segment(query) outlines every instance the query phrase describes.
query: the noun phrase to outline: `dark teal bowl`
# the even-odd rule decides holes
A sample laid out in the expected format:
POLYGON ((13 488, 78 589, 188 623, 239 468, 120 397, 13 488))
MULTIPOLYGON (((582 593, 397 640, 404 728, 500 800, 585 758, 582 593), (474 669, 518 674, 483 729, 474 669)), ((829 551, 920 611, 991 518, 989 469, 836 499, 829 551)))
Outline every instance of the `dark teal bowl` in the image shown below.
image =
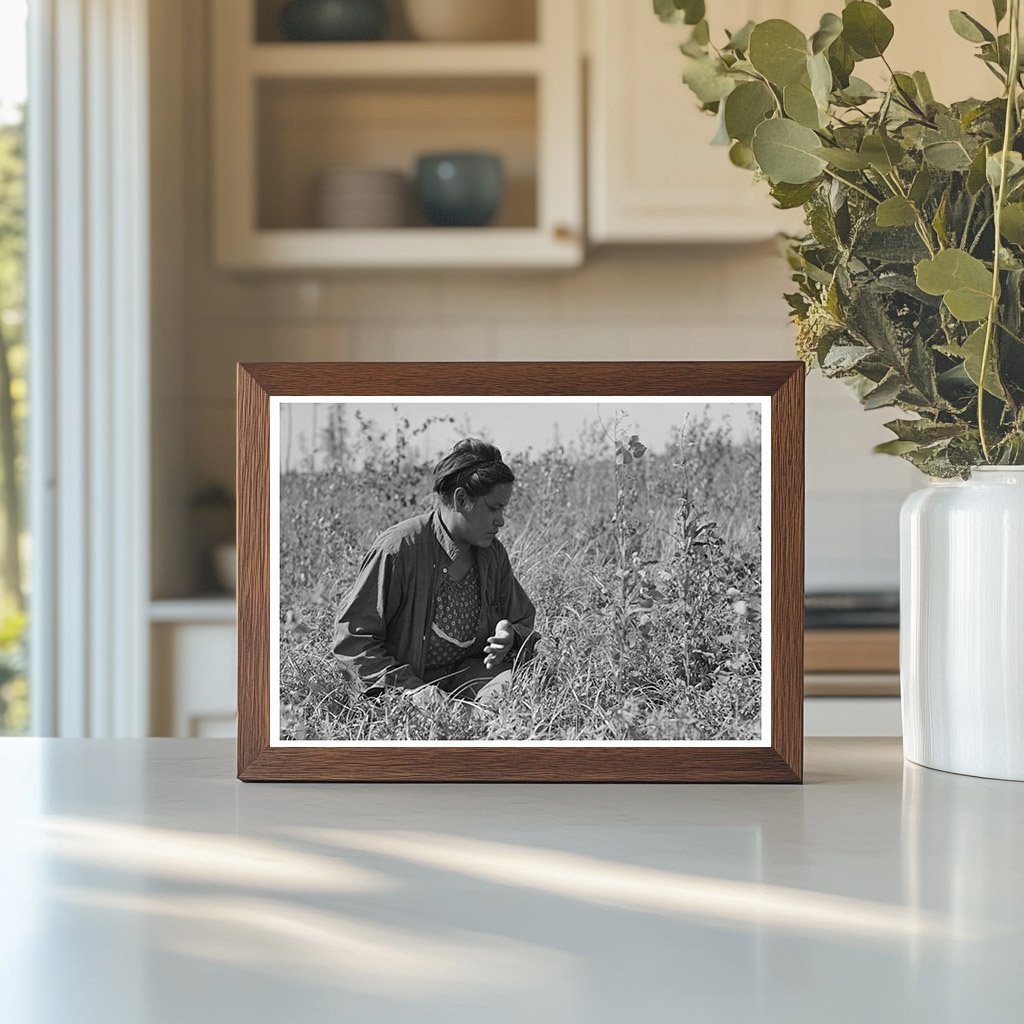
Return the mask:
POLYGON ((285 38, 294 41, 367 41, 381 39, 386 32, 388 16, 387 0, 290 0, 281 13, 281 23, 285 38))
POLYGON ((499 209, 504 193, 504 177, 502 159, 495 154, 476 152, 427 153, 418 159, 416 169, 416 190, 423 209, 430 223, 437 226, 474 227, 484 226, 491 221, 499 209))

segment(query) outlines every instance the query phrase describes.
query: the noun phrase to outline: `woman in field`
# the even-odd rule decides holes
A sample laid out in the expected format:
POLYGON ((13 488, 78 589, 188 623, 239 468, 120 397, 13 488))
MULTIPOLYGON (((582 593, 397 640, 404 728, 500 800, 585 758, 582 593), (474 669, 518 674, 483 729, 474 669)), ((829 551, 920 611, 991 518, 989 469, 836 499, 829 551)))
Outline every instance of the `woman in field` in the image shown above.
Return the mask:
POLYGON ((512 658, 528 655, 534 643, 534 606, 514 576, 507 553, 497 537, 513 492, 514 475, 494 446, 477 439, 464 439, 435 467, 433 489, 437 496, 434 511, 394 525, 376 539, 364 560, 357 579, 343 601, 336 622, 333 651, 362 684, 366 695, 380 694, 386 686, 400 687, 421 706, 442 701, 447 695, 484 702, 494 699, 510 676, 512 658))

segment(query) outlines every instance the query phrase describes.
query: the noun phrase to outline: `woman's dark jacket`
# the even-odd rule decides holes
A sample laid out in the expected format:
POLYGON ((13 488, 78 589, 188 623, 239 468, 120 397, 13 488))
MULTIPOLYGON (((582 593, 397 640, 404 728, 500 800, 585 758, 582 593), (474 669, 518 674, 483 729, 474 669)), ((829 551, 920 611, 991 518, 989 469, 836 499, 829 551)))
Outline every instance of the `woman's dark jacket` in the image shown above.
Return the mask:
MULTIPOLYGON (((434 595, 448 568, 460 555, 460 548, 445 529, 435 511, 400 523, 379 535, 366 555, 355 583, 344 598, 337 617, 332 651, 368 688, 384 685, 415 687, 423 684, 425 646, 434 613, 434 595)), ((489 547, 476 549, 481 598, 478 641, 491 636, 501 618, 510 620, 516 636, 512 650, 519 650, 529 638, 529 649, 535 641, 535 608, 515 577, 505 547, 496 538, 489 547)))

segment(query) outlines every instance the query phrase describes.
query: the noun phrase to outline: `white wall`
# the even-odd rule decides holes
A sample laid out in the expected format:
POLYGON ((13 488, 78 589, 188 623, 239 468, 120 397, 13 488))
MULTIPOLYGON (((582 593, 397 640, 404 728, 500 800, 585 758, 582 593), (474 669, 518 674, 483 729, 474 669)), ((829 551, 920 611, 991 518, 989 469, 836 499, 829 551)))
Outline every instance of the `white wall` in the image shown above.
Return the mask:
MULTIPOLYGON (((217 272, 210 263, 206 66, 203 0, 184 0, 184 101, 180 119, 153 126, 157 132, 180 133, 180 167, 162 167, 157 177, 179 186, 184 197, 182 360, 185 368, 180 386, 162 388, 157 398, 181 419, 162 444, 168 466, 175 465, 174 446, 180 441, 189 488, 234 478, 234 365, 236 361, 338 359, 793 359, 792 333, 781 296, 788 283, 788 269, 771 245, 597 250, 583 268, 572 272, 518 273, 414 272, 239 276, 217 272)), ((807 441, 807 588, 897 586, 897 512, 903 497, 920 482, 915 470, 898 460, 871 454, 871 445, 887 438, 884 412, 867 415, 840 384, 808 378, 807 441)), ((176 558, 168 553, 166 571, 156 570, 157 592, 174 587, 176 558)), ((156 510, 171 523, 185 515, 181 508, 156 510)))

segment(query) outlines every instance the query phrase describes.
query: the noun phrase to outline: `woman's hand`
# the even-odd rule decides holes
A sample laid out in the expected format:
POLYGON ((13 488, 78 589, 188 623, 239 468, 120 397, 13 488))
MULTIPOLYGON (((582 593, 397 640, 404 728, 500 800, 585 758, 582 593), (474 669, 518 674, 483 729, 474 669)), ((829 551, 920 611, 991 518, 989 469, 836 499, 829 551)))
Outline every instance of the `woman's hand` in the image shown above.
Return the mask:
POLYGON ((437 685, 431 684, 425 684, 420 686, 403 691, 403 698, 409 701, 417 707, 424 710, 432 709, 443 704, 447 698, 437 685))
POLYGON ((511 624, 508 620, 504 619, 498 622, 493 636, 489 637, 484 650, 484 663, 486 668, 491 669, 505 659, 510 651, 515 634, 511 624))

